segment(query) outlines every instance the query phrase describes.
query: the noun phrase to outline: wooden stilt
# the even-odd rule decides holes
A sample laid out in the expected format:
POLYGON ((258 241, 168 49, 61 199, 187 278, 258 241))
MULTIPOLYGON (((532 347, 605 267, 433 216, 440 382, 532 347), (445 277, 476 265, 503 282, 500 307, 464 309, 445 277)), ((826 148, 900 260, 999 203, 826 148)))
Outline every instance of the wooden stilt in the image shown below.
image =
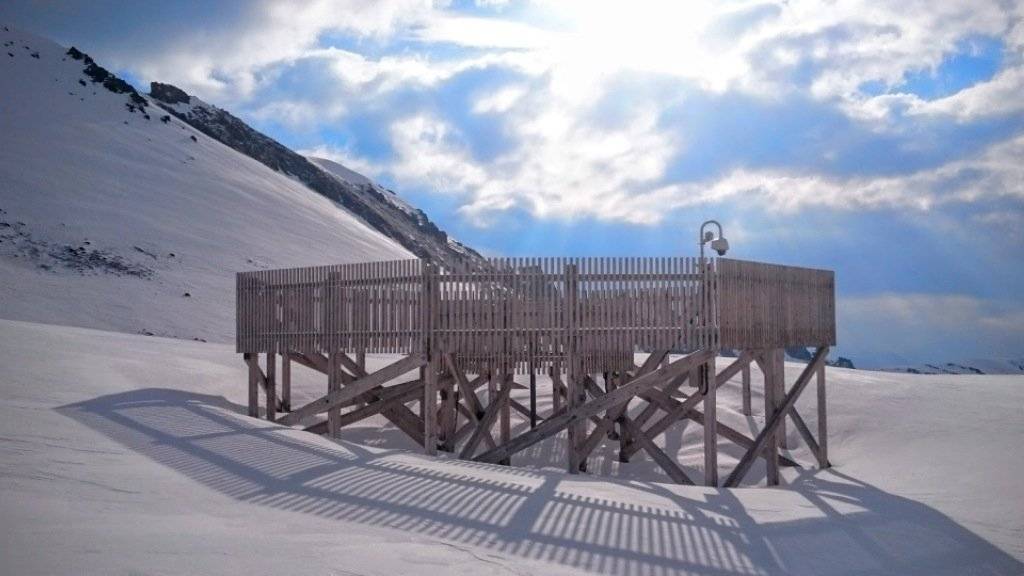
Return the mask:
MULTIPOLYGON (((774 399, 779 403, 786 395, 785 364, 785 353, 784 349, 775 349, 776 360, 776 369, 779 375, 775 380, 776 387, 774 399)), ((779 449, 789 449, 788 434, 788 428, 786 418, 780 422, 777 437, 779 449)))
POLYGON ((704 392, 704 450, 705 486, 717 486, 718 482, 717 455, 717 431, 716 394, 717 386, 715 382, 715 356, 712 355, 706 363, 701 367, 702 379, 701 388, 704 392))
POLYGON ((826 366, 823 362, 816 375, 817 379, 818 443, 818 451, 817 456, 819 467, 823 469, 830 467, 828 456, 827 408, 826 407, 826 366))
MULTIPOLYGON (((777 404, 776 397, 778 386, 776 381, 779 376, 775 360, 775 350, 765 350, 764 355, 764 364, 763 364, 765 380, 764 388, 765 416, 766 423, 775 416, 777 404)), ((777 431, 772 431, 767 438, 767 443, 764 456, 767 464, 767 485, 772 486, 779 484, 779 468, 777 431)))
POLYGON ((277 402, 276 383, 276 369, 277 361, 275 352, 268 352, 266 355, 266 419, 272 422, 276 419, 277 402))
POLYGON ((259 417, 258 388, 259 369, 254 357, 255 353, 244 353, 243 357, 248 367, 248 417, 259 417))
POLYGON ((291 412, 291 354, 286 351, 282 356, 281 364, 282 370, 282 377, 281 381, 282 385, 281 391, 282 411, 287 412, 291 412))
MULTIPOLYGON (((341 387, 340 367, 338 359, 340 352, 336 351, 331 351, 328 356, 328 397, 340 391, 341 387)), ((328 421, 327 431, 329 436, 333 438, 338 436, 340 428, 340 407, 328 409, 328 421)))
POLYGON ((438 437, 437 424, 437 403, 439 362, 436 354, 431 354, 426 367, 422 400, 422 407, 424 427, 424 450, 427 455, 436 455, 438 437))
POLYGON ((742 413, 746 416, 750 416, 752 412, 751 409, 751 370, 749 364, 742 369, 742 413))

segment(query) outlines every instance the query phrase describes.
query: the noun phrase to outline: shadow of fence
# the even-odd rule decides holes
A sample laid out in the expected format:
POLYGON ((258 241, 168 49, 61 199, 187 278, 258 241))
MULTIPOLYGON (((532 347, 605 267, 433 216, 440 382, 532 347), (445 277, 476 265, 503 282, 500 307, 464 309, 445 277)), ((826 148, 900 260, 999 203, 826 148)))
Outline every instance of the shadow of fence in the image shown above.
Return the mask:
POLYGON ((782 497, 774 490, 737 498, 737 491, 693 490, 692 497, 658 484, 631 482, 607 498, 594 496, 607 484, 581 477, 568 476, 452 460, 436 460, 403 451, 369 450, 351 442, 331 443, 239 414, 242 409, 219 397, 152 388, 111 395, 59 408, 59 412, 204 485, 243 502, 350 522, 391 528, 522 557, 557 563, 603 574, 957 574, 1024 574, 1024 565, 933 509, 836 473, 803 475, 782 497), (642 496, 634 500, 623 494, 631 491, 642 496))

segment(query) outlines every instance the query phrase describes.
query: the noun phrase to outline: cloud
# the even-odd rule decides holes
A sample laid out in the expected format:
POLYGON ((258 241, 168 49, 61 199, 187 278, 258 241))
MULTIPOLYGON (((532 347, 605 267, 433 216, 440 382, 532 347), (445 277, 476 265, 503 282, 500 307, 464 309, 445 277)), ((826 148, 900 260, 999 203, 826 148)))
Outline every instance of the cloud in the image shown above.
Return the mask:
POLYGON ((839 341, 850 354, 899 362, 896 352, 903 356, 902 361, 949 361, 973 357, 990 358, 1018 356, 1024 343, 1024 307, 1018 302, 994 300, 963 294, 883 293, 874 295, 841 297, 838 302, 839 341))

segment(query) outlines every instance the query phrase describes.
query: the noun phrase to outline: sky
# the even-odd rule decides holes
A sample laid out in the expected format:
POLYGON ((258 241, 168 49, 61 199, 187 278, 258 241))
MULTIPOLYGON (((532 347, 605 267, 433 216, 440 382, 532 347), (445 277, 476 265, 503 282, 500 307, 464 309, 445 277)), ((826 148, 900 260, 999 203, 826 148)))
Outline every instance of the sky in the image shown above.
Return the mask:
POLYGON ((140 87, 153 80, 171 83, 235 114, 295 150, 336 160, 382 183, 425 211, 446 231, 486 255, 695 256, 699 224, 709 218, 721 220, 733 257, 836 270, 840 353, 865 366, 1002 357, 1024 357, 1024 1, 927 1, 527 2, 488 0, 432 3, 414 0, 251 2, 6 2, 0 9, 0 21, 78 47, 140 87))

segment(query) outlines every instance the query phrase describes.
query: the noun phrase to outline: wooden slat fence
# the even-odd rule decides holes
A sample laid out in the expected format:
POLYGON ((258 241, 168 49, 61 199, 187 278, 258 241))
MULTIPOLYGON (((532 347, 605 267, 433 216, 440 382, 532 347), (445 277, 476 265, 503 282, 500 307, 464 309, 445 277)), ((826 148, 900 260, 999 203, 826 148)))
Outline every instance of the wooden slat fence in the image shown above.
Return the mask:
POLYGON ((569 357, 586 373, 618 371, 633 367, 633 351, 663 349, 685 352, 701 349, 773 347, 835 343, 834 278, 831 272, 725 259, 706 259, 703 269, 697 258, 499 258, 489 260, 486 268, 453 268, 441 270, 418 259, 239 273, 237 279, 237 346, 239 352, 336 351, 407 354, 424 350, 429 340, 438 351, 452 353, 463 370, 478 373, 485 370, 531 372, 564 365, 569 357))
POLYGON ((835 279, 832 271, 719 258, 717 262, 718 303, 717 307, 721 347, 737 349, 765 349, 801 346, 834 346, 836 341, 835 304, 835 279))

